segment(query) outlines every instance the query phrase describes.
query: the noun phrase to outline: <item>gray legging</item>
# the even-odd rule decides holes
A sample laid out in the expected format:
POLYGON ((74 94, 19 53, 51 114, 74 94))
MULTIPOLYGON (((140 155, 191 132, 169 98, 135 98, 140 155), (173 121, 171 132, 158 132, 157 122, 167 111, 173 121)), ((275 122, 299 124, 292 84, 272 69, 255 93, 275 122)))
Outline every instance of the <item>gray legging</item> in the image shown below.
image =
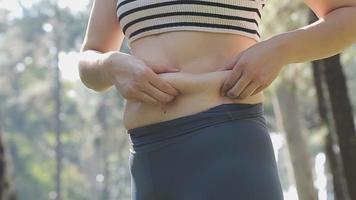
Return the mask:
POLYGON ((264 116, 263 103, 253 104, 231 103, 216 106, 201 112, 128 130, 131 145, 129 159, 129 169, 131 177, 131 200, 262 200, 282 200, 283 196, 271 140, 264 116))

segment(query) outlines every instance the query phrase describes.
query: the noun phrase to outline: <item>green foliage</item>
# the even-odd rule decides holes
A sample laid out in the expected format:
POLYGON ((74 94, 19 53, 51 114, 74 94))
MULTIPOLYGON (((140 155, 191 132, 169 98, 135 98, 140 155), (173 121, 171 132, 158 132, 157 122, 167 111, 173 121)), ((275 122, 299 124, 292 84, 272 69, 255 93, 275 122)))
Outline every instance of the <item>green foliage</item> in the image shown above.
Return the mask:
MULTIPOLYGON (((59 40, 57 48, 62 51, 79 51, 84 34, 89 12, 72 13, 67 9, 58 8, 55 1, 41 0, 30 8, 24 8, 23 17, 10 20, 6 17, 9 13, 0 9, 0 49, 1 53, 0 60, 1 65, 0 70, 0 114, 5 135, 6 146, 11 156, 14 167, 15 183, 18 199, 31 200, 45 200, 53 198, 55 189, 54 177, 56 168, 55 163, 55 149, 56 143, 54 129, 54 115, 55 111, 54 96, 54 70, 57 65, 54 61, 57 55, 54 41, 59 40), (44 24, 50 24, 54 27, 52 32, 45 32, 43 28, 44 24), (57 8, 57 16, 53 15, 57 8)), ((104 167, 101 163, 107 160, 110 164, 108 171, 110 180, 107 197, 117 199, 128 199, 129 181, 127 171, 121 176, 116 174, 116 170, 127 167, 127 154, 123 150, 128 148, 127 139, 122 133, 121 118, 123 103, 122 99, 113 91, 105 93, 103 98, 84 87, 80 81, 68 82, 63 81, 61 94, 62 106, 62 132, 61 136, 62 144, 62 193, 63 199, 79 200, 84 199, 100 199, 104 190, 104 183, 97 183, 96 174, 103 174, 104 167), (95 116, 103 104, 112 107, 99 117, 95 116), (95 139, 100 139, 102 143, 95 146, 95 139), (118 189, 125 192, 117 193, 118 189)))
MULTIPOLYGON (((89 7, 83 12, 73 13, 68 10, 56 7, 56 1, 42 0, 35 4, 30 8, 24 8, 23 17, 11 20, 8 19, 9 12, 0 9, 0 117, 5 134, 5 141, 7 149, 10 153, 14 167, 17 195, 19 200, 46 200, 50 198, 55 190, 54 180, 55 172, 55 152, 54 115, 55 111, 54 96, 54 70, 56 66, 57 50, 65 51, 79 51, 84 34, 89 12, 89 7), (53 28, 52 32, 46 32, 43 28, 44 24, 51 24, 53 28)), ((63 164, 62 179, 63 199, 73 200, 90 199, 97 200, 102 199, 104 191, 108 191, 109 198, 122 200, 129 199, 129 189, 130 185, 127 167, 127 160, 129 144, 127 136, 122 126, 122 119, 123 99, 113 90, 99 94, 85 88, 81 82, 62 82, 61 98, 62 102, 62 150, 63 164), (97 175, 107 172, 107 183, 96 180, 97 175)), ((294 29, 306 24, 307 20, 306 16, 307 10, 305 6, 299 2, 271 0, 265 7, 262 20, 262 35, 264 39, 285 31, 294 29)), ((313 147, 313 153, 320 151, 324 131, 318 124, 314 89, 311 75, 307 65, 299 65, 292 73, 299 83, 296 89, 302 97, 299 102, 301 106, 306 128, 311 138, 310 143, 313 147)), ((343 56, 350 91, 354 91, 356 86, 356 61, 354 57, 356 48, 350 48, 343 56)), ((275 131, 276 122, 271 101, 274 94, 272 85, 266 93, 271 96, 266 98, 265 111, 271 131, 275 131)), ((356 111, 356 93, 351 93, 351 98, 356 111)), ((123 44, 121 51, 128 52, 127 44, 123 44)))

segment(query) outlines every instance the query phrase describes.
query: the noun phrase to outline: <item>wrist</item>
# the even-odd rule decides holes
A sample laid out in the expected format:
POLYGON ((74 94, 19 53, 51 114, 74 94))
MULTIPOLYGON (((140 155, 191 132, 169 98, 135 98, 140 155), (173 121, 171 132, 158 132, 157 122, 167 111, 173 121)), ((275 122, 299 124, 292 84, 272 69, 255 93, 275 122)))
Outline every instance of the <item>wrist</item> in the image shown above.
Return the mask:
POLYGON ((273 52, 277 54, 278 55, 277 58, 281 65, 285 66, 291 63, 294 63, 294 53, 290 50, 294 49, 291 46, 291 39, 289 39, 284 33, 282 34, 276 35, 271 38, 267 40, 264 41, 270 44, 267 45, 273 50, 270 52, 273 52))
POLYGON ((115 84, 115 75, 116 75, 115 71, 117 71, 118 67, 117 63, 122 63, 123 57, 127 55, 126 54, 119 51, 108 51, 110 52, 103 53, 101 58, 99 59, 98 64, 100 69, 102 69, 100 74, 101 78, 110 84, 113 85, 115 84))

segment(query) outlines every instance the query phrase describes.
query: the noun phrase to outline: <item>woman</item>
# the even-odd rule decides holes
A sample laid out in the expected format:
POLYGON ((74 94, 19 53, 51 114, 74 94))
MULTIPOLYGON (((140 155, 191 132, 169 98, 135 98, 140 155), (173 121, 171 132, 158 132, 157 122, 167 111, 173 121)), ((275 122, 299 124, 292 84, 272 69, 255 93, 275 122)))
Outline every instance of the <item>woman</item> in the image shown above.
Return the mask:
POLYGON ((305 62, 330 56, 340 52, 356 41, 356 0, 323 1, 311 0, 303 1, 320 17, 319 21, 294 31, 283 33, 261 42, 258 27, 266 0, 210 0, 200 1, 144 0, 140 1, 118 0, 95 0, 91 12, 79 63, 80 76, 86 86, 96 91, 102 91, 114 86, 126 100, 124 115, 124 125, 128 132, 132 143, 129 160, 132 200, 197 200, 236 199, 253 200, 258 199, 279 200, 283 197, 272 147, 263 112, 263 90, 276 78, 282 67, 290 63, 305 62), (119 52, 124 36, 128 38, 131 55, 119 52))

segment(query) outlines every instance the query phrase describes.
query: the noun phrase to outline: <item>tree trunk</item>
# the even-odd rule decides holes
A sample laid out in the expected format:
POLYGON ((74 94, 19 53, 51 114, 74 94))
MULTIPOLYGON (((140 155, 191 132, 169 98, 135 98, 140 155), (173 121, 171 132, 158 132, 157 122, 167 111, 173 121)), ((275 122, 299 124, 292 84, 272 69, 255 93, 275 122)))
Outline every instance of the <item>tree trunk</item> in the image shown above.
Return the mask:
MULTIPOLYGON (((334 183, 335 191, 339 195, 337 198, 342 200, 351 198, 352 199, 356 199, 356 147, 356 137, 352 109, 347 90, 346 82, 340 61, 340 54, 322 60, 314 61, 314 77, 319 78, 316 82, 320 82, 318 97, 319 103, 324 104, 324 109, 320 107, 321 118, 325 121, 329 128, 329 140, 331 147, 326 147, 335 155, 329 154, 331 165, 334 163, 335 166, 330 166, 332 169, 335 168, 333 174, 335 179, 334 183), (322 99, 325 99, 324 103, 322 103, 322 99), (340 152, 340 156, 336 155, 340 152), (319 77, 315 76, 319 74, 319 77), (326 87, 320 87, 324 85, 326 87)), ((317 18, 314 13, 310 10, 309 22, 314 22, 317 18)))
MULTIPOLYGON (((281 164, 280 171, 286 173, 284 174, 286 178, 285 182, 281 182, 283 187, 283 183, 287 183, 289 185, 296 185, 295 180, 293 167, 291 161, 290 153, 288 149, 288 144, 285 144, 283 148, 282 148, 280 152, 280 156, 278 156, 282 158, 282 160, 277 161, 282 163, 281 164)), ((274 95, 272 96, 271 97, 271 101, 272 103, 274 116, 276 121, 276 125, 275 129, 276 129, 278 133, 283 134, 286 132, 284 127, 283 124, 283 118, 278 100, 278 98, 274 95)))
POLYGON ((329 122, 332 122, 332 115, 327 95, 327 91, 325 78, 323 62, 317 61, 312 61, 312 67, 315 87, 316 89, 318 105, 321 123, 319 124, 327 126, 328 133, 325 139, 325 152, 327 156, 328 165, 331 172, 333 176, 332 177, 334 192, 334 200, 345 200, 349 199, 348 193, 343 170, 341 157, 339 152, 335 150, 334 146, 337 145, 337 141, 334 124, 329 122))
POLYGON ((8 156, 6 153, 3 142, 3 138, 2 125, 3 124, 1 112, 0 110, 0 199, 3 200, 16 200, 16 196, 13 181, 14 183, 14 180, 10 173, 9 167, 8 156))
MULTIPOLYGON (((54 119, 55 127, 55 132, 56 144, 55 148, 56 160, 55 188, 56 192, 56 200, 62 200, 62 182, 61 178, 62 172, 62 143, 61 139, 62 129, 62 121, 61 117, 62 109, 62 91, 61 74, 59 66, 59 58, 58 60, 59 53, 62 48, 61 44, 63 40, 60 32, 53 32, 54 47, 56 48, 53 61, 54 61, 55 70, 54 75, 55 81, 54 89, 55 113, 54 119)), ((61 21, 60 23, 59 17, 54 19, 54 25, 60 29, 61 21)), ((58 6, 56 3, 52 5, 56 16, 59 16, 58 6)))
POLYGON ((298 107, 297 97, 295 91, 295 84, 293 80, 289 81, 285 80, 284 83, 280 84, 277 88, 277 94, 281 111, 283 118, 283 125, 285 128, 287 141, 292 163, 294 171, 299 200, 317 200, 317 194, 313 184, 313 176, 312 169, 309 158, 308 150, 308 146, 306 142, 305 137, 301 128, 300 117, 298 107))
POLYGON ((347 89, 345 77, 342 68, 339 55, 335 55, 322 61, 325 67, 325 78, 327 86, 331 108, 333 120, 335 127, 340 154, 342 159, 343 169, 344 172, 348 190, 351 199, 356 199, 356 153, 356 136, 352 108, 347 89))
POLYGON ((111 131, 109 130, 110 128, 109 122, 108 115, 110 109, 110 105, 108 104, 107 97, 103 96, 101 101, 100 102, 96 114, 97 112, 97 119, 100 125, 101 129, 101 135, 99 136, 101 141, 100 145, 98 150, 100 151, 102 165, 103 174, 104 178, 103 187, 101 193, 101 198, 102 200, 106 200, 111 198, 110 189, 110 165, 109 159, 110 149, 110 135, 111 131))

